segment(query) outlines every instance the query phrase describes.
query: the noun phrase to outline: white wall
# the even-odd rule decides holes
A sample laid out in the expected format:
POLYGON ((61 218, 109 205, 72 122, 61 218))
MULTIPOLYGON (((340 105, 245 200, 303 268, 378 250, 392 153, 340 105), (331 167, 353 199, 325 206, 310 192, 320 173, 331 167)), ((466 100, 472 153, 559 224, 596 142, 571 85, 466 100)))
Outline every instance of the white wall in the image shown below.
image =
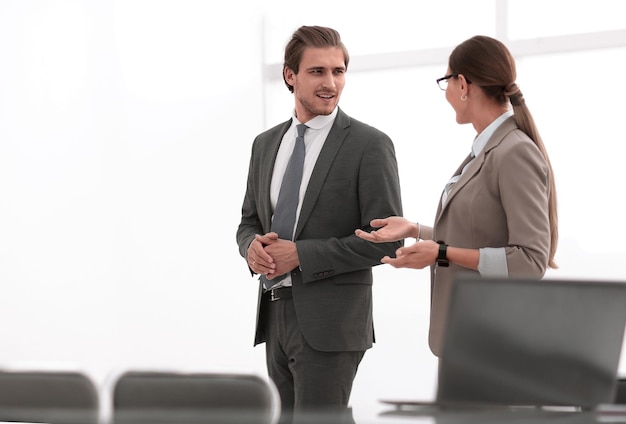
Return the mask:
POLYGON ((0 284, 4 306, 0 310, 0 364, 16 362, 73 362, 100 376, 118 366, 168 366, 216 369, 257 370, 262 368, 261 352, 252 349, 256 286, 238 256, 235 240, 251 139, 262 129, 261 66, 260 44, 261 20, 251 4, 249 12, 234 19, 236 6, 202 1, 129 1, 111 2, 93 1, 0 1, 0 151, 0 284))
MULTIPOLYGON (((102 382, 110 371, 123 367, 162 367, 180 369, 265 373, 263 347, 252 348, 256 301, 256 281, 250 277, 234 243, 252 139, 261 130, 289 116, 293 100, 280 81, 264 85, 263 62, 280 62, 280 52, 291 31, 301 24, 333 25, 340 30, 353 55, 380 52, 395 44, 399 49, 451 46, 474 33, 494 33, 493 2, 474 2, 475 17, 457 20, 442 4, 424 6, 414 15, 403 14, 401 1, 382 8, 377 2, 363 2, 366 17, 356 22, 347 5, 321 2, 310 16, 312 3, 293 4, 292 15, 272 13, 284 7, 281 2, 218 2, 195 0, 0 0, 0 294, 0 366, 20 364, 74 364, 102 382), (449 36, 450 27, 460 31, 458 38, 449 36)), ((519 63, 520 83, 553 159, 560 196, 561 226, 560 269, 548 274, 557 277, 624 279, 620 264, 625 255, 622 199, 607 182, 621 179, 621 157, 616 153, 625 139, 620 127, 626 90, 619 80, 625 49, 595 51, 584 57, 572 54, 523 58, 519 63)), ((454 125, 452 112, 433 81, 445 72, 445 63, 421 68, 349 73, 341 105, 349 114, 385 130, 396 142, 407 216, 426 222, 431 221, 441 186, 465 154, 473 136, 470 128, 454 125)), ((426 347, 429 297, 427 272, 377 268, 375 291, 376 346, 365 357, 352 395, 356 416, 375 409, 378 399, 391 397, 426 398, 433 396, 437 363, 426 347)))

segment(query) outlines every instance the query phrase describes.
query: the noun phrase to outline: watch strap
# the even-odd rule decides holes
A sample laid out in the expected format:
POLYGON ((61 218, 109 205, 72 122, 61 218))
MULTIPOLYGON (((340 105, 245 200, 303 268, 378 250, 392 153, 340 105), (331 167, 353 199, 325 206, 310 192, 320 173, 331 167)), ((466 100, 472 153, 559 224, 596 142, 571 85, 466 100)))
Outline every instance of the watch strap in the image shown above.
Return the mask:
POLYGON ((448 267, 449 265, 449 261, 447 257, 447 243, 446 245, 444 241, 438 241, 436 242, 440 245, 439 246, 438 254, 436 262, 437 266, 444 267, 448 267))

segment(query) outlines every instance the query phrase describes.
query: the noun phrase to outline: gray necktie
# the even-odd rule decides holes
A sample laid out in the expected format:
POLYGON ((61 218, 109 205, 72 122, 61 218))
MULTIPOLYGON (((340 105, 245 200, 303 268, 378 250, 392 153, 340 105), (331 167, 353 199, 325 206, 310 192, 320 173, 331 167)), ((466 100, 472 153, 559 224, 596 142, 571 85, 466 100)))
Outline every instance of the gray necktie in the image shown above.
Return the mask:
MULTIPOLYGON (((292 240, 293 236, 301 182, 302 178, 305 154, 304 135, 305 131, 308 127, 302 123, 297 126, 297 136, 295 145, 287 166, 282 182, 277 203, 275 208, 272 222, 271 231, 276 232, 279 238, 283 239, 292 240)), ((263 284, 266 289, 270 288, 285 278, 287 274, 283 274, 270 281, 263 276, 262 277, 263 284)))

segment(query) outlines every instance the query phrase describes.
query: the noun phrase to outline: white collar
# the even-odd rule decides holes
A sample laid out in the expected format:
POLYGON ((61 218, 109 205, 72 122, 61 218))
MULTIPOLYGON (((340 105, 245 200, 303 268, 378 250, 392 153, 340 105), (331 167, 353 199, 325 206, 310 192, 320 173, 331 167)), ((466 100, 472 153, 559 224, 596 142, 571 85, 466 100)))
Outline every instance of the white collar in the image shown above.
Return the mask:
POLYGON ((488 141, 499 126, 508 118, 514 114, 510 111, 506 111, 501 115, 497 118, 480 133, 474 140, 472 147, 472 152, 475 157, 482 151, 488 141))
MULTIPOLYGON (((305 123, 309 128, 314 129, 320 129, 325 127, 328 125, 333 123, 335 119, 338 112, 338 107, 335 108, 332 113, 328 115, 318 115, 311 119, 305 123)), ((292 116, 293 120, 293 125, 302 124, 297 118, 295 114, 295 109, 292 116)))

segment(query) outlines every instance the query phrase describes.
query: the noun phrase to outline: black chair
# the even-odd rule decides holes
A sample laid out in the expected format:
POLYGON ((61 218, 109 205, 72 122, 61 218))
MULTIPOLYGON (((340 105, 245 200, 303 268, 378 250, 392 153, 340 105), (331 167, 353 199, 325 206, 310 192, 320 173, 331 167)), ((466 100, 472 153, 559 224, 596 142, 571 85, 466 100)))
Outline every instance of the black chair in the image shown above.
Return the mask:
POLYGON ((112 384, 111 408, 113 424, 198 424, 203 423, 272 424, 277 422, 280 411, 280 401, 276 390, 272 383, 254 375, 207 373, 186 373, 154 371, 128 371, 119 375, 112 384))
POLYGON ((33 371, 13 370, 0 370, 0 421, 43 422, 53 424, 97 424, 99 420, 99 396, 93 381, 81 372, 37 370, 33 371))

